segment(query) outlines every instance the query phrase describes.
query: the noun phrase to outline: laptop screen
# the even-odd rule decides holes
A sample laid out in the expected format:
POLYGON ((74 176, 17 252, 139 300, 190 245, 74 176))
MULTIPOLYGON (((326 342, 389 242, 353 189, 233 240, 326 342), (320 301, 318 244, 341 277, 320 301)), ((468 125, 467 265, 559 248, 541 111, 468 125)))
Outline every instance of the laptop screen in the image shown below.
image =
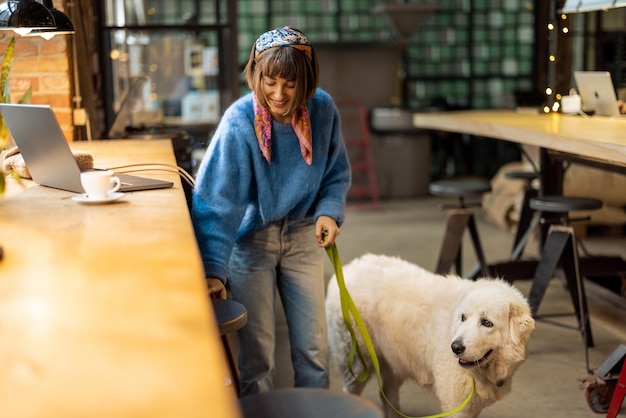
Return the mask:
POLYGON ((620 114, 618 107, 616 94, 610 73, 605 71, 575 71, 574 75, 578 91, 581 97, 582 105, 582 110, 587 113, 592 113, 599 116, 619 116, 620 114))

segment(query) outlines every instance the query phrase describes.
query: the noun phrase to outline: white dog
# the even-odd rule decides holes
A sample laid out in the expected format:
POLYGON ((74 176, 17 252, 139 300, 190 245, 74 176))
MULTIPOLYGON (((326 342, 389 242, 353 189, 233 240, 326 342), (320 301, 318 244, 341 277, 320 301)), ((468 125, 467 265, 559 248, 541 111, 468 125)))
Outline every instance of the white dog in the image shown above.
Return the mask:
MULTIPOLYGON (((384 393, 394 408, 383 399, 386 418, 396 416, 392 409, 399 409, 399 387, 407 379, 433 391, 439 399, 442 411, 449 411, 459 406, 471 392, 471 379, 475 379, 475 392, 468 405, 454 416, 460 418, 478 417, 482 409, 500 399, 511 391, 511 382, 513 374, 526 357, 526 345, 535 324, 526 300, 518 290, 503 280, 485 279, 473 281, 454 276, 436 275, 415 265, 397 258, 367 254, 346 265, 343 270, 347 288, 366 326, 379 360, 384 393)), ((348 356, 351 340, 343 319, 336 277, 332 276, 328 286, 326 305, 329 339, 332 361, 342 372, 345 391, 360 395, 366 383, 357 381, 348 368, 348 356)), ((371 376, 375 374, 365 347, 361 342, 361 350, 366 357, 371 376)), ((364 370, 356 357, 352 369, 357 376, 364 370)))

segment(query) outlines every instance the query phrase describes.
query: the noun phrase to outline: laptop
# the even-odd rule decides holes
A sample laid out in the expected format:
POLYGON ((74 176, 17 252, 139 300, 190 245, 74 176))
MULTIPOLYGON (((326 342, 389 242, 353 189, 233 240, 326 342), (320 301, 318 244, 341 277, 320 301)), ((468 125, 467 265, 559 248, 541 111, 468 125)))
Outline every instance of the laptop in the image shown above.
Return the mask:
POLYGON ((606 71, 575 71, 574 74, 578 92, 581 97, 582 105, 582 110, 586 113, 592 113, 599 116, 621 116, 619 110, 617 103, 617 97, 610 73, 606 71))
MULTIPOLYGON (((0 111, 6 123, 34 181, 40 185, 80 193, 85 193, 80 181, 80 169, 74 157, 51 107, 47 105, 16 104, 0 103, 0 111)), ((122 183, 120 191, 125 192, 166 188, 173 187, 173 182, 125 174, 117 173, 122 183)))

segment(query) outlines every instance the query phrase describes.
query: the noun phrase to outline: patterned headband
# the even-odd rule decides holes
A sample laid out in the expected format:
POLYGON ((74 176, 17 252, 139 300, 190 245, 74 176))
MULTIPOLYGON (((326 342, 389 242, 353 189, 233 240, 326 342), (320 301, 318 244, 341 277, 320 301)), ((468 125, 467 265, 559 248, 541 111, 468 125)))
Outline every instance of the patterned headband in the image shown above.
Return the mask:
POLYGON ((312 58, 312 45, 303 33, 295 29, 284 26, 286 27, 276 29, 266 32, 259 37, 255 44, 255 57, 265 50, 276 47, 289 46, 304 51, 309 59, 310 61, 312 58))

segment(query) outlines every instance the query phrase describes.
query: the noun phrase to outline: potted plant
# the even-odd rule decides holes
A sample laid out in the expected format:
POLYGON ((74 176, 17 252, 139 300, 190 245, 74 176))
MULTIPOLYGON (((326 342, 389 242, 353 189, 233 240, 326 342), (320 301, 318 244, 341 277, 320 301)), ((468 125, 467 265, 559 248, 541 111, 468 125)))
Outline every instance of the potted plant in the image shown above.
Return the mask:
MULTIPOLYGON (((5 103, 10 103, 11 99, 8 79, 14 54, 15 42, 15 37, 11 37, 10 41, 5 52, 0 73, 0 102, 5 103)), ((0 152, 4 151, 10 142, 10 133, 1 114, 0 115, 0 152)), ((32 95, 32 87, 29 87, 19 100, 19 103, 29 103, 32 95)), ((4 193, 5 185, 5 179, 6 173, 2 170, 2 166, 0 166, 0 194, 4 193)))

